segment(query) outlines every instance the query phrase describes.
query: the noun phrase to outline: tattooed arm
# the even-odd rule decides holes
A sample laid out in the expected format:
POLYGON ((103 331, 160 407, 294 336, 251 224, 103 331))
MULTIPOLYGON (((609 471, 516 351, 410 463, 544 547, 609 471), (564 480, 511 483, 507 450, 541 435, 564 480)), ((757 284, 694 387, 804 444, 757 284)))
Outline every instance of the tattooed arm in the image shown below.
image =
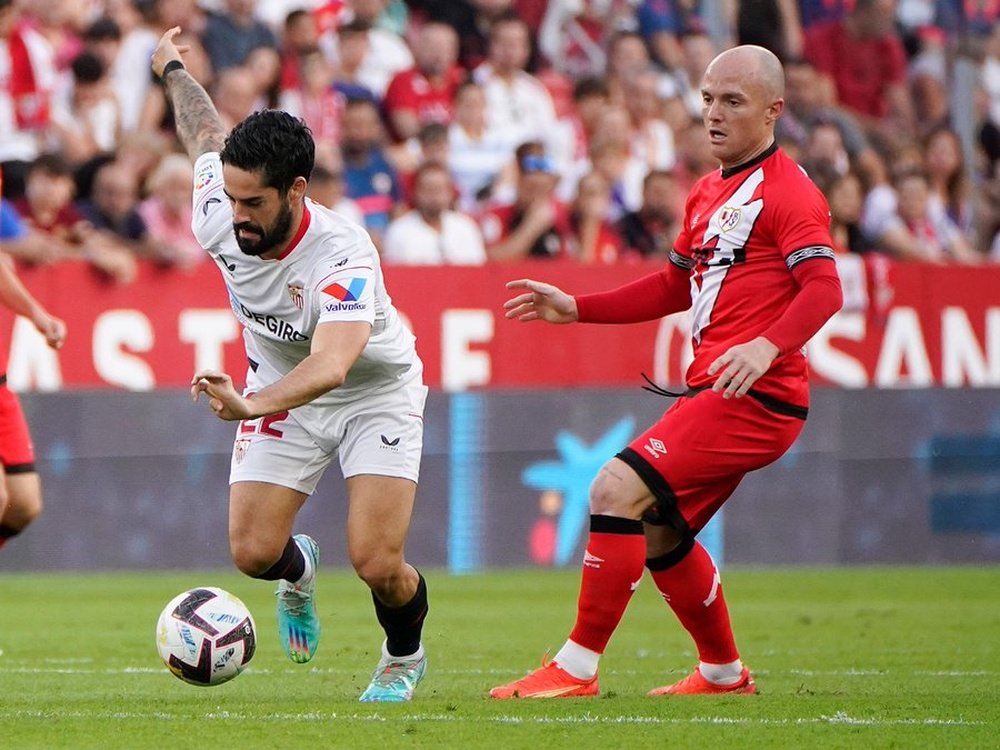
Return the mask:
POLYGON ((216 109, 204 88, 182 67, 172 67, 163 79, 164 68, 172 61, 181 61, 181 56, 189 47, 175 45, 174 39, 181 31, 179 27, 173 27, 163 34, 152 56, 152 70, 163 81, 166 94, 173 107, 178 137, 193 162, 204 153, 221 151, 226 132, 216 109))

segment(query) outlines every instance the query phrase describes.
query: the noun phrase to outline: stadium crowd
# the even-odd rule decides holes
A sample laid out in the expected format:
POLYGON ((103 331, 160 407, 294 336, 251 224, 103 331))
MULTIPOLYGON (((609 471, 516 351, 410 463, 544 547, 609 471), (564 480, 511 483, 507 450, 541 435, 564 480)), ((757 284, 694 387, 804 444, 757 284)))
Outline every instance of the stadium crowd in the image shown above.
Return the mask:
POLYGON ((280 107, 304 119, 317 139, 317 165, 309 185, 311 197, 366 225, 387 264, 476 264, 540 257, 603 264, 666 256, 678 229, 684 198, 696 178, 715 168, 701 121, 700 77, 712 56, 735 43, 757 43, 774 51, 785 63, 787 87, 777 138, 828 196, 836 251, 861 257, 963 264, 1000 262, 1000 3, 981 0, 410 0, 0 0, 0 160, 3 172, 0 237, 3 249, 24 264, 84 261, 120 283, 131 283, 141 260, 190 269, 206 261, 190 229, 193 169, 179 147, 163 90, 150 73, 149 58, 164 29, 181 26, 187 68, 208 90, 229 126, 261 107, 280 107))

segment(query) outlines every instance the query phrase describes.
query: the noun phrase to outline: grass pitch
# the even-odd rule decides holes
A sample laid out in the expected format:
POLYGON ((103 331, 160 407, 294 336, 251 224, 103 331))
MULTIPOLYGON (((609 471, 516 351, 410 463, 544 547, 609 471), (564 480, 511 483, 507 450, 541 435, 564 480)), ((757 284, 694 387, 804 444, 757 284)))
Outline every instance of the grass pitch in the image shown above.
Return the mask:
POLYGON ((365 587, 344 571, 322 570, 318 598, 325 632, 321 648, 310 665, 286 662, 276 639, 271 586, 228 572, 89 575, 0 575, 0 747, 7 748, 341 748, 629 748, 1000 747, 1000 568, 850 568, 834 570, 728 570, 724 582, 743 656, 756 676, 762 695, 675 699, 647 699, 645 691, 683 676, 696 661, 690 643, 647 579, 639 589, 601 664, 601 698, 542 701, 490 701, 487 688, 520 676, 537 664, 544 650, 559 648, 573 621, 578 579, 577 571, 518 571, 459 577, 426 570, 432 610, 424 633, 430 661, 428 675, 411 704, 392 706, 356 703, 377 658, 380 639, 365 587), (221 586, 240 596, 256 615, 259 647, 251 667, 236 680, 215 688, 194 688, 172 677, 159 662, 152 637, 160 608, 179 591, 199 585, 221 586))

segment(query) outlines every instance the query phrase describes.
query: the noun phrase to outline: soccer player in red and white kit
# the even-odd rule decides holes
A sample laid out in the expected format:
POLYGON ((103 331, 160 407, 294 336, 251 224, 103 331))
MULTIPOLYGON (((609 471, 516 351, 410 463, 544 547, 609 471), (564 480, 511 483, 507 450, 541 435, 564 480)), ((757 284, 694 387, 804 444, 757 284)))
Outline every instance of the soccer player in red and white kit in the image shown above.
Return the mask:
POLYGON ((691 309, 694 359, 686 374, 687 390, 660 419, 602 467, 590 490, 590 532, 584 557, 576 624, 552 661, 523 678, 491 690, 493 698, 536 698, 598 695, 598 662, 647 567, 660 593, 695 642, 700 662, 690 675, 673 684, 651 690, 650 695, 756 693, 756 685, 737 650, 717 567, 696 536, 733 492, 746 473, 772 463, 785 453, 802 430, 808 407, 807 363, 801 348, 841 306, 842 294, 834 262, 826 199, 804 173, 775 143, 774 126, 783 109, 784 76, 779 60, 763 47, 739 46, 723 52, 708 65, 702 81, 703 117, 713 153, 722 166, 697 182, 688 197, 682 229, 665 268, 613 291, 572 297, 554 286, 528 279, 509 282, 508 287, 524 291, 505 303, 507 318, 552 322, 633 323, 691 309))
MULTIPOLYGON (((5 354, 0 353, 0 549, 10 539, 20 533, 40 514, 42 507, 42 492, 40 479, 36 470, 33 444, 18 398, 7 386, 5 354)), ((62 320, 53 316, 29 293, 15 273, 13 260, 0 253, 0 304, 17 314, 28 318, 43 336, 50 347, 57 349, 62 346, 66 333, 66 327, 62 320)))

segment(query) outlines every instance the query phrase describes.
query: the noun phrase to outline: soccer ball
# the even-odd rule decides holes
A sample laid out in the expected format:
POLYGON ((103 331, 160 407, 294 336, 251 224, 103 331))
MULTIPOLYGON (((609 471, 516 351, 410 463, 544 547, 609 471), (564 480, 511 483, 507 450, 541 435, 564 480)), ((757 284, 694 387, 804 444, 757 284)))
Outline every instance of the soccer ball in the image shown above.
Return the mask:
POLYGON ((201 587, 182 592, 170 601, 160 614, 156 629, 156 644, 160 657, 171 673, 185 682, 200 686, 214 686, 229 681, 243 671, 254 655, 256 640, 256 628, 251 614, 242 601, 227 591, 213 587, 201 587))

